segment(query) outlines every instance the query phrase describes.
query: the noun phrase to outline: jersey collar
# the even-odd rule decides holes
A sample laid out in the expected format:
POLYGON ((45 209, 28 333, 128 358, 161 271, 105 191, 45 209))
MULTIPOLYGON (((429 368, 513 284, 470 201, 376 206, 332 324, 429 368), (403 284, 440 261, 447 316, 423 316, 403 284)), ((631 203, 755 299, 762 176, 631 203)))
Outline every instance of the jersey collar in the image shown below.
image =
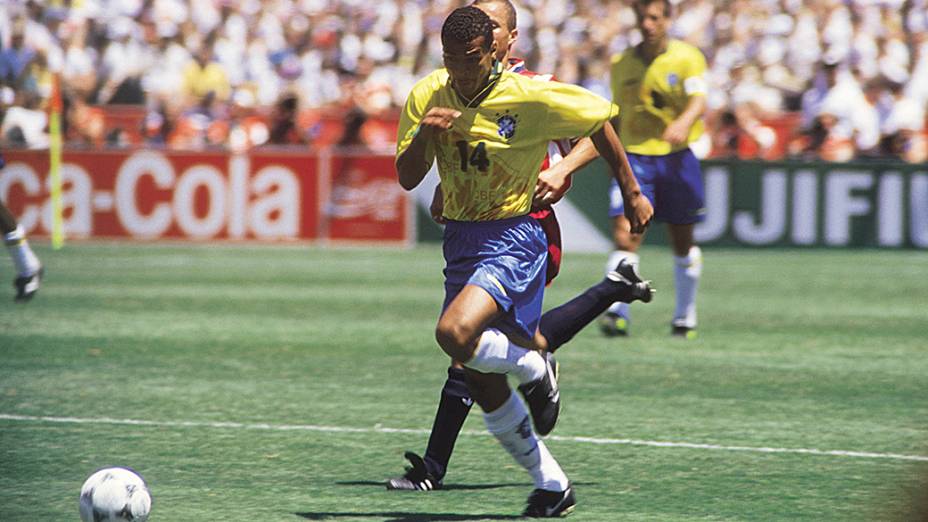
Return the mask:
POLYGON ((465 108, 475 108, 488 96, 498 82, 504 70, 503 64, 498 61, 494 61, 494 65, 489 77, 488 83, 474 98, 469 100, 462 95, 452 86, 450 76, 448 80, 448 84, 455 93, 460 101, 465 105, 465 108))

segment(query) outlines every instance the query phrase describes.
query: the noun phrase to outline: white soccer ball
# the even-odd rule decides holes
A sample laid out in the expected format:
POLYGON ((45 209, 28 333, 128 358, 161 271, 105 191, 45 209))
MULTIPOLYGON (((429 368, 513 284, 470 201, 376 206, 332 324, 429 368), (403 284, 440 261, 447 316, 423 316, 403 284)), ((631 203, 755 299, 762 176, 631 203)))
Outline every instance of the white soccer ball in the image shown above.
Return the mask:
POLYGON ((85 481, 81 489, 80 502, 80 515, 83 522, 119 522, 123 521, 144 522, 148 519, 151 508, 151 496, 145 481, 136 473, 128 468, 118 467, 111 467, 98 470, 85 481))

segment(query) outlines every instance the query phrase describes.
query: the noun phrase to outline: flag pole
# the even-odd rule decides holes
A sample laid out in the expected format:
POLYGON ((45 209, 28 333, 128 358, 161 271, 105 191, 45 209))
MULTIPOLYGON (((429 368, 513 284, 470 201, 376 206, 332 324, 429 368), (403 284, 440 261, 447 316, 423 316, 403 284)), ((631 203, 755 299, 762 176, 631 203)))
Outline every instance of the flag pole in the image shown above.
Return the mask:
POLYGON ((58 72, 52 77, 52 90, 50 104, 49 127, 50 134, 49 155, 49 168, 52 215, 52 223, 51 240, 52 248, 56 250, 61 249, 64 243, 61 166, 62 145, 61 126, 61 116, 62 104, 58 72))

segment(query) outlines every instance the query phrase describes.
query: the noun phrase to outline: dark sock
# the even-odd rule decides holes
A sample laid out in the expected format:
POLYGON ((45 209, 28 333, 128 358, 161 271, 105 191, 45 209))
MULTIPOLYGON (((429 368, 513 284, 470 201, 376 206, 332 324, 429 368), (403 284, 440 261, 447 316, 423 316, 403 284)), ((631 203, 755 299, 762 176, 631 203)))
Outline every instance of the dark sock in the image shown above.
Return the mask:
POLYGON ((457 437, 470 410, 473 402, 466 384, 463 370, 449 367, 447 379, 442 390, 439 405, 429 439, 424 461, 429 472, 439 480, 444 477, 457 437))
POLYGON ((553 352, 562 345, 574 337, 577 333, 601 314, 606 311, 615 300, 615 287, 617 283, 605 279, 591 287, 570 301, 543 314, 539 323, 539 331, 547 339, 549 346, 549 351, 553 352))

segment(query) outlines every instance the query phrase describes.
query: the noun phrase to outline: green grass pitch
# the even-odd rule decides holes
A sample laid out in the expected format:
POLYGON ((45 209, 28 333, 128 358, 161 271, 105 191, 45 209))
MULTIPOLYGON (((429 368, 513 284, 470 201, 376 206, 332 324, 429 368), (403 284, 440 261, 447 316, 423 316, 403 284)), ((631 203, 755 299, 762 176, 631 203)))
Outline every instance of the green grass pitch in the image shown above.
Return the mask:
MULTIPOLYGON (((58 252, 38 245, 48 276, 37 298, 25 305, 14 305, 10 286, 0 296, 0 521, 78 520, 78 493, 83 480, 98 467, 123 464, 137 470, 148 480, 154 499, 151 521, 456 521, 516 519, 532 486, 529 478, 486 432, 476 407, 466 424, 442 492, 422 493, 387 492, 382 481, 402 471, 404 450, 423 451, 448 362, 432 339, 441 299, 441 253, 436 245, 408 250, 235 245, 227 246, 75 243, 58 252)), ((918 499, 928 496, 928 269, 924 252, 816 250, 707 250, 700 297, 700 336, 692 343, 668 337, 673 298, 671 259, 667 248, 644 249, 642 271, 660 289, 654 303, 635 304, 631 338, 610 341, 589 327, 561 351, 563 412, 549 446, 577 487, 575 521, 834 520, 913 520, 918 499)), ((562 275, 549 289, 546 308, 562 302, 602 277, 604 255, 567 254, 562 275)), ((0 277, 11 282, 14 272, 7 256, 1 256, 0 277)))

